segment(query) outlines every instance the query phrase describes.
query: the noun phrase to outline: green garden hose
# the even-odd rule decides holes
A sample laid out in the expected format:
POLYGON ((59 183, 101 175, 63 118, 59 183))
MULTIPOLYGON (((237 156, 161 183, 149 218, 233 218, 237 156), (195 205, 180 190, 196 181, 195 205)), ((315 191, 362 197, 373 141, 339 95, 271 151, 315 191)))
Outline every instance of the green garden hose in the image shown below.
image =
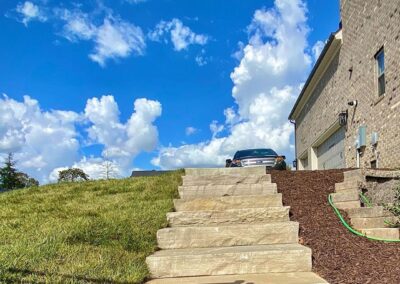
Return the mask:
POLYGON ((331 194, 329 194, 328 199, 329 204, 331 205, 334 210, 336 214, 339 218, 341 222, 349 231, 358 236, 364 237, 371 240, 387 242, 400 242, 400 239, 395 239, 397 240, 391 239, 385 239, 373 237, 366 236, 366 235, 362 233, 357 231, 350 226, 344 219, 340 212, 333 203, 331 194))

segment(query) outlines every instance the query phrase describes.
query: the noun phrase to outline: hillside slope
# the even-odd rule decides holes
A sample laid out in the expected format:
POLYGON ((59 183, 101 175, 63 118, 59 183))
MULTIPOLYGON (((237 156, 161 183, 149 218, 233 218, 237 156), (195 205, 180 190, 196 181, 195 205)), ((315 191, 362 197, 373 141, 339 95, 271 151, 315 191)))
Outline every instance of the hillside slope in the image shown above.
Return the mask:
POLYGON ((177 190, 183 172, 178 171, 160 176, 118 180, 56 184, 8 192, 0 194, 0 282, 26 282, 109 283, 141 283, 148 273, 144 260, 146 256, 152 253, 156 247, 156 232, 159 228, 167 226, 165 214, 173 209, 172 199, 178 195, 177 190))

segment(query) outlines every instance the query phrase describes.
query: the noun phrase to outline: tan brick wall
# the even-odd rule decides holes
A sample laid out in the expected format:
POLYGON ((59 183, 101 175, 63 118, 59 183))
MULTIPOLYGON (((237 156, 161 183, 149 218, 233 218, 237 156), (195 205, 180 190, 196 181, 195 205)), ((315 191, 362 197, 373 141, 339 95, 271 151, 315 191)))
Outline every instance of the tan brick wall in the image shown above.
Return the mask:
POLYGON ((371 132, 379 132, 379 142, 376 150, 379 154, 379 167, 400 167, 400 24, 400 0, 341 0, 341 6, 343 41, 340 51, 333 60, 327 71, 315 89, 309 101, 297 119, 296 140, 297 154, 300 155, 337 119, 339 112, 348 109, 349 113, 349 120, 346 133, 345 150, 346 165, 351 168, 356 166, 356 152, 354 143, 357 137, 359 125, 367 125, 367 146, 361 158, 361 167, 369 167, 371 162, 376 157, 370 145, 371 132), (374 56, 384 45, 385 57, 385 68, 386 90, 385 96, 379 100, 377 89, 376 61, 374 56), (358 108, 348 107, 347 101, 358 100, 358 108))

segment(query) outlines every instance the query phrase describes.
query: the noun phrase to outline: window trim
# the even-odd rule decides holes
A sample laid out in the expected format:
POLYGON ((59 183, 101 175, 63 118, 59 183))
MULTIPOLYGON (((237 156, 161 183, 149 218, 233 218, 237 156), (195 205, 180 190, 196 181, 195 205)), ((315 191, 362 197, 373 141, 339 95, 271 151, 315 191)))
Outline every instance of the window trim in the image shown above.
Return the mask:
POLYGON ((376 92, 379 100, 385 96, 386 92, 386 80, 385 76, 386 70, 385 57, 384 46, 382 46, 374 56, 375 72, 375 78, 376 92), (383 60, 384 68, 382 74, 379 74, 379 62, 378 58, 382 53, 383 55, 383 60), (382 94, 380 94, 379 81, 379 80, 381 77, 382 75, 384 78, 383 82, 384 86, 384 90, 382 94))

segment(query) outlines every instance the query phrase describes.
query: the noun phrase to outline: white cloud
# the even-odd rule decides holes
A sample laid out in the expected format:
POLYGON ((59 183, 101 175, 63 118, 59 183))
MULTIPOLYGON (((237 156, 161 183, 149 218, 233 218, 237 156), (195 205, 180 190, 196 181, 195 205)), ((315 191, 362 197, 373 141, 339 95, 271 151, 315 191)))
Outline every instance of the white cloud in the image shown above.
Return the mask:
POLYGON ((21 21, 26 27, 31 20, 37 20, 43 22, 47 20, 47 18, 43 10, 39 8, 40 7, 36 5, 29 1, 25 1, 23 4, 21 3, 17 5, 16 10, 21 16, 22 17, 21 21))
POLYGON ((325 45, 326 44, 322 41, 317 41, 312 48, 312 50, 314 61, 316 61, 319 57, 325 45))
POLYGON ((187 136, 189 136, 194 134, 199 130, 195 128, 190 126, 191 127, 187 127, 185 130, 186 137, 187 136))
POLYGON ((146 46, 142 30, 138 27, 130 23, 116 19, 110 18, 106 18, 101 26, 98 27, 95 39, 95 52, 88 56, 93 60, 103 66, 105 65, 105 61, 110 58, 112 59, 128 57, 130 54, 143 55, 146 46))
POLYGON ((92 142, 104 145, 103 155, 105 152, 109 158, 117 162, 124 169, 129 167, 134 157, 139 153, 143 151, 151 151, 157 146, 158 140, 158 132, 157 128, 153 123, 157 117, 161 116, 161 104, 156 101, 148 100, 143 98, 135 100, 134 105, 134 111, 129 120, 124 124, 119 121, 119 110, 117 104, 112 96, 103 96, 99 99, 97 98, 89 99, 85 109, 85 116, 91 124, 88 130, 89 138, 92 142))
POLYGON ((0 121, 2 122, 0 128, 0 153, 15 152, 19 168, 42 181, 47 181, 48 174, 53 168, 72 163, 78 156, 79 144, 74 123, 80 119, 78 113, 67 111, 54 111, 46 112, 41 110, 38 101, 25 96, 23 102, 16 101, 5 96, 0 102, 0 121))
POLYGON ((94 51, 89 55, 90 59, 104 67, 108 59, 115 59, 128 57, 132 54, 139 55, 143 55, 146 45, 144 36, 141 28, 119 18, 108 14, 100 25, 96 25, 89 15, 79 10, 72 11, 65 9, 55 9, 55 13, 59 19, 65 22, 61 35, 67 39, 74 42, 80 40, 89 40, 94 42, 94 51))
POLYGON ((311 62, 311 57, 307 52, 308 48, 307 35, 309 30, 307 25, 306 8, 305 4, 299 0, 276 0, 274 8, 257 10, 248 28, 249 36, 249 42, 244 46, 239 46, 241 50, 235 56, 241 56, 239 64, 230 75, 233 83, 232 95, 237 105, 237 112, 232 107, 225 109, 225 123, 229 131, 228 136, 220 137, 216 135, 225 128, 215 122, 210 125, 211 139, 197 144, 175 147, 171 146, 161 148, 159 154, 151 163, 162 168, 170 168, 208 166, 223 166, 226 158, 231 157, 236 150, 244 148, 269 147, 281 153, 293 152, 290 142, 290 138, 293 133, 293 128, 287 120, 288 115, 300 90, 301 84, 310 68, 311 62))
POLYGON ((169 34, 171 42, 172 42, 175 50, 179 51, 187 49, 189 45, 204 45, 208 43, 209 37, 203 34, 197 34, 188 27, 184 25, 181 20, 175 18, 168 22, 166 21, 160 21, 157 25, 154 30, 150 32, 148 36, 151 40, 156 41, 160 41, 169 42, 165 36, 169 34))
POLYGON ((74 166, 83 168, 93 178, 100 177, 102 165, 105 159, 111 162, 118 176, 127 176, 132 166, 132 162, 136 155, 143 151, 152 151, 158 144, 158 129, 153 123, 161 114, 161 106, 160 102, 144 99, 137 99, 134 103, 134 110, 129 120, 125 123, 120 122, 118 106, 113 96, 103 96, 99 99, 93 98, 88 100, 84 112, 80 114, 70 111, 53 110, 48 112, 41 110, 38 101, 25 96, 22 103, 4 96, 0 101, 0 154, 11 152, 15 153, 18 161, 17 167, 23 171, 43 182, 54 181, 58 176, 58 169, 74 166), (85 157, 80 154, 80 150, 83 145, 82 140, 86 140, 90 143, 100 144, 103 149, 102 157, 85 157), (76 125, 84 126, 84 133, 77 132, 76 125))

